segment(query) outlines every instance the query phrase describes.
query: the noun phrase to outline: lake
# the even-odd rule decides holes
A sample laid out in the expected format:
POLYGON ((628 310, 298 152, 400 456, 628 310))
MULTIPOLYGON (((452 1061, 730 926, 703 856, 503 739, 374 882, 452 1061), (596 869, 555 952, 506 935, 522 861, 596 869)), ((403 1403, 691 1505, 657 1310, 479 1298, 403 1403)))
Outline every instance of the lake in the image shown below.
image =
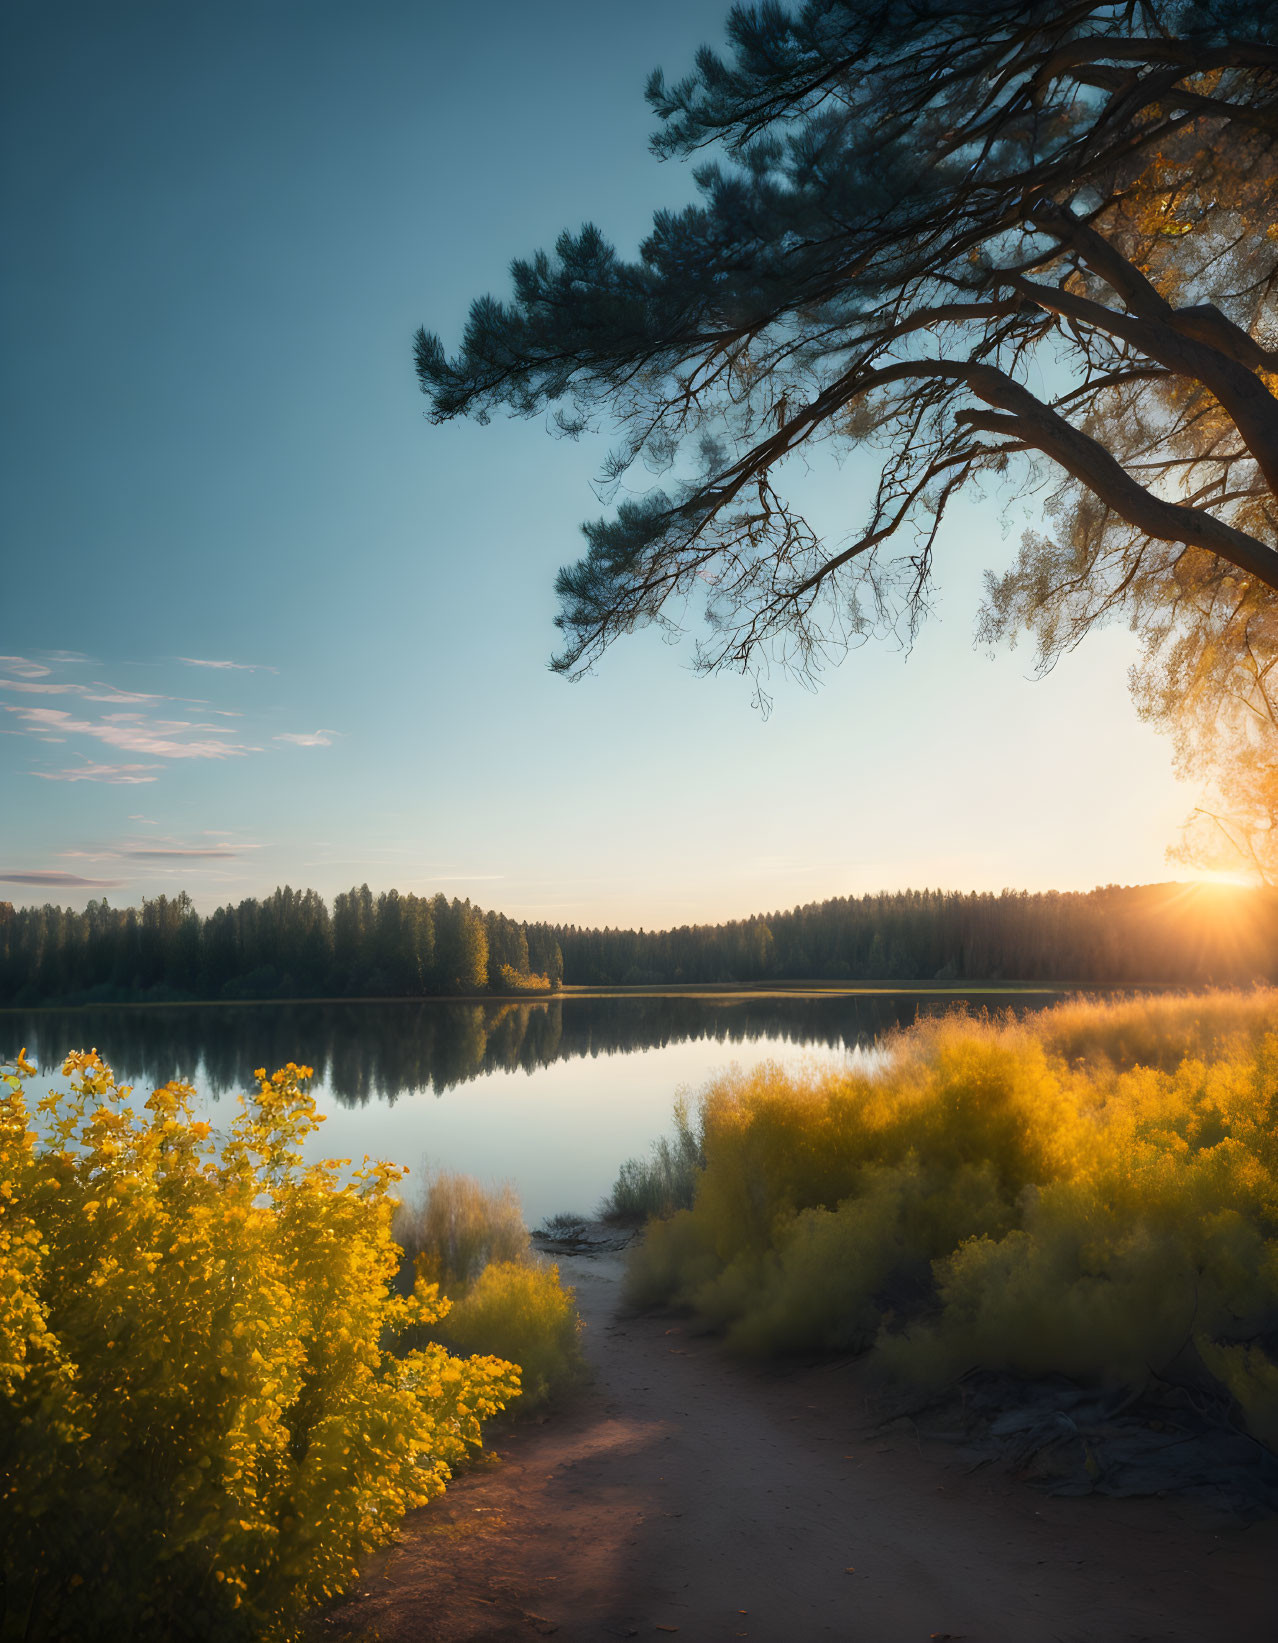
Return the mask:
MULTIPOLYGON (((101 1007, 0 1011, 0 1059, 11 1062, 23 1045, 42 1071, 34 1090, 61 1081, 42 1076, 72 1049, 95 1047, 140 1097, 175 1077, 196 1086, 201 1113, 220 1128, 235 1114, 235 1095, 251 1087, 253 1069, 296 1061, 315 1068, 313 1090, 326 1121, 308 1145, 308 1156, 388 1159, 414 1167, 424 1163, 516 1185, 530 1226, 559 1211, 590 1213, 611 1187, 622 1160, 645 1153, 653 1139, 669 1130, 673 1101, 680 1089, 695 1092, 720 1070, 768 1061, 838 1065, 869 1055, 886 1032, 964 1001, 959 994, 871 993, 570 996, 526 1002, 460 1003, 434 999, 412 1001, 101 1007)), ((1046 992, 972 996, 976 1008, 1045 1008, 1062 995, 1046 992)))

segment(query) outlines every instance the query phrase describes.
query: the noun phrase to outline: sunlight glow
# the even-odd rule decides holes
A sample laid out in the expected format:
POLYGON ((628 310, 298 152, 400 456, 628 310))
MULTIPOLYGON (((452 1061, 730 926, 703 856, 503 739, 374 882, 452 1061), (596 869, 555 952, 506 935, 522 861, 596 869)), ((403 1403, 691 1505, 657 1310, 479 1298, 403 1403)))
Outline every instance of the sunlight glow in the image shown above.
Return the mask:
POLYGON ((1202 868, 1194 871, 1183 881, 1187 886, 1214 886, 1237 887, 1252 889, 1257 887, 1258 880, 1256 873, 1237 869, 1218 869, 1202 868))

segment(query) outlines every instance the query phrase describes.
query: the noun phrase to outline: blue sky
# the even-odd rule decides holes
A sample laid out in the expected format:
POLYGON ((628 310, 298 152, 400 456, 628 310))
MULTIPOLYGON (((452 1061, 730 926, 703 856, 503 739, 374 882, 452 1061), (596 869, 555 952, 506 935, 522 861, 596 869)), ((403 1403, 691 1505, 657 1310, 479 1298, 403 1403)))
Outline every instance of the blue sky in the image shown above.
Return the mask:
MULTIPOLYGON (((554 440, 540 421, 429 428, 412 371, 411 337, 421 322, 455 343, 471 296, 505 290, 507 263, 589 218, 631 252, 655 208, 691 193, 687 172, 649 157, 643 83, 655 64, 682 73, 698 43, 721 37, 717 3, 376 4, 69 5, 40 0, 4 10, 3 598, 0 602, 0 897, 81 905, 90 894, 121 902, 186 887, 202 908, 289 882, 333 893, 354 883, 463 895, 516 916, 653 927, 901 886, 1068 888, 1173 877, 1162 856, 1196 794, 1172 778, 1168 745, 1137 721, 1124 687, 1133 641, 1120 630, 1094 636, 1047 681, 1034 681, 1028 649, 988 656, 972 645, 982 569, 1011 555, 1023 516, 999 499, 958 509, 940 545, 936 611, 912 650, 873 644, 852 655, 814 695, 774 679, 772 715, 761 717, 742 678, 694 676, 688 648, 638 634, 575 686, 549 674, 555 569, 579 555, 578 523, 599 510, 588 484, 607 442, 554 440)), ((834 536, 858 522, 854 464, 798 481, 834 536)))

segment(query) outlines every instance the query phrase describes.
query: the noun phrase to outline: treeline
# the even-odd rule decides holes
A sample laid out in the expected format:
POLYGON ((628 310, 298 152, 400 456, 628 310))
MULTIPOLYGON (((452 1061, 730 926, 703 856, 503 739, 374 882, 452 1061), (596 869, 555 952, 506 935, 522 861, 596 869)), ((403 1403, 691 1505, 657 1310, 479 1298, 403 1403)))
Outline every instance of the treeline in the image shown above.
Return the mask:
POLYGON ((1165 884, 1135 887, 1110 886, 1085 893, 957 893, 926 890, 835 899, 726 924, 689 926, 663 932, 556 927, 567 982, 579 986, 824 980, 929 982, 1017 981, 1112 986, 1147 982, 1178 985, 1247 984, 1255 980, 1278 981, 1278 893, 1225 886, 1165 884))
POLYGON ((410 997, 554 991, 560 986, 735 985, 788 981, 1031 982, 1065 986, 1190 985, 1278 982, 1278 895, 1272 891, 1168 884, 1077 893, 968 894, 922 891, 836 899, 750 919, 657 932, 522 923, 455 899, 353 889, 328 904, 315 892, 284 889, 200 916, 185 893, 118 910, 93 900, 82 913, 53 906, 18 909, 0 902, 0 1004, 330 997, 410 997))
POLYGON ((331 910, 318 893, 281 888, 263 900, 248 899, 201 917, 186 894, 143 901, 142 907, 110 908, 105 899, 90 902, 83 912, 52 906, 20 908, 0 902, 0 1002, 11 1003, 314 997, 407 997, 557 990, 562 978, 562 957, 553 933, 546 926, 529 926, 461 900, 387 892, 374 897, 366 885, 336 896, 331 910))

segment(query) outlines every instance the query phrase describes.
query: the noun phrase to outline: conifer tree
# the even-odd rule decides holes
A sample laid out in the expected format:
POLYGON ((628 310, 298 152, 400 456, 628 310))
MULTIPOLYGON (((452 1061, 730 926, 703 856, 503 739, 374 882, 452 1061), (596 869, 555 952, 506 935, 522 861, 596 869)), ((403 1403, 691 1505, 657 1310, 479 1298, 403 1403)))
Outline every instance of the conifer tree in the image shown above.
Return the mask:
POLYGON ((1249 0, 804 0, 793 13, 774 3, 733 9, 726 57, 704 48, 686 79, 649 81, 660 155, 706 155, 695 174, 701 203, 658 213, 636 260, 626 260, 589 224, 513 268, 513 299, 476 301, 457 354, 421 331, 416 366, 434 418, 552 411, 568 433, 605 418, 621 431, 605 480, 657 469, 666 475, 585 528, 586 555, 558 574, 564 646, 553 665, 574 677, 637 625, 681 623, 689 599, 706 599, 701 666, 759 671, 775 662, 810 677, 855 638, 923 613, 947 505, 986 482, 1047 494, 1012 570, 992 578, 982 632, 991 639, 1032 632, 1046 667, 1097 623, 1120 614, 1140 629, 1146 650, 1135 683, 1141 712, 1177 733, 1180 762, 1216 770, 1239 850, 1278 872, 1278 312, 1278 7, 1249 0), (847 531, 833 540, 817 532, 787 490, 820 443, 874 459, 878 481, 849 487, 847 531))

